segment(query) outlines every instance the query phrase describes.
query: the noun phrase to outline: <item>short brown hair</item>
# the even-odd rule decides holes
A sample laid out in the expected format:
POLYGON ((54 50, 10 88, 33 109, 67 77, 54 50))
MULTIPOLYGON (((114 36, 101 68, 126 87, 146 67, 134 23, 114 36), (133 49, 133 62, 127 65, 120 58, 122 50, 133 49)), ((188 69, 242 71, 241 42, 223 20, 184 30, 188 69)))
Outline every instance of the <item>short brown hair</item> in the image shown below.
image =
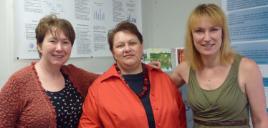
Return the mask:
POLYGON ((110 30, 108 33, 108 40, 110 51, 114 50, 113 49, 113 42, 114 36, 117 32, 121 31, 128 32, 137 36, 137 37, 141 43, 142 45, 143 41, 143 37, 141 33, 139 31, 135 24, 132 23, 128 21, 123 21, 119 23, 115 26, 115 28, 110 30))
MULTIPOLYGON (((51 32, 52 34, 52 29, 57 29, 62 30, 65 35, 70 41, 72 45, 73 45, 75 38, 75 32, 73 27, 69 21, 65 19, 57 18, 57 16, 55 15, 49 15, 44 17, 39 21, 39 22, 35 30, 37 45, 41 46, 44 40, 45 36, 48 33, 46 32, 51 32)), ((41 55, 41 54, 38 50, 39 54, 40 57, 41 55)))

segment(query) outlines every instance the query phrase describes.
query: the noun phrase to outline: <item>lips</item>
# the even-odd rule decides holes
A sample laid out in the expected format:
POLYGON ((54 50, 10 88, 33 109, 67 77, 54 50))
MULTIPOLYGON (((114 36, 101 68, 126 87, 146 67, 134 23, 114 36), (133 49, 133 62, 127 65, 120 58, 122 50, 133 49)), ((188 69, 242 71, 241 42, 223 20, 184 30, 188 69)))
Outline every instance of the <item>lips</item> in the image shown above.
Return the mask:
POLYGON ((131 57, 135 55, 132 54, 128 54, 126 55, 122 56, 124 57, 131 57))
POLYGON ((59 58, 63 58, 65 56, 63 55, 51 55, 54 57, 59 58))
POLYGON ((203 44, 202 46, 206 48, 210 48, 214 46, 214 44, 203 44))

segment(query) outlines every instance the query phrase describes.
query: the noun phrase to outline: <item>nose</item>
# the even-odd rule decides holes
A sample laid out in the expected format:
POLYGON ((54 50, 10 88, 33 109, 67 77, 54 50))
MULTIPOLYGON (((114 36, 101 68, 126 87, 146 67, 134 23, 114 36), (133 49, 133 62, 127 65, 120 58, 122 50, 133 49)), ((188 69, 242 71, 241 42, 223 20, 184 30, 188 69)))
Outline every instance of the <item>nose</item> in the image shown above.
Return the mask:
POLYGON ((64 48, 63 47, 62 43, 58 42, 56 45, 56 51, 60 51, 64 48))
POLYGON ((204 40, 206 41, 210 41, 211 37, 210 38, 210 33, 208 31, 204 33, 204 40))
POLYGON ((127 44, 126 44, 123 50, 125 52, 130 52, 131 51, 131 47, 127 44))

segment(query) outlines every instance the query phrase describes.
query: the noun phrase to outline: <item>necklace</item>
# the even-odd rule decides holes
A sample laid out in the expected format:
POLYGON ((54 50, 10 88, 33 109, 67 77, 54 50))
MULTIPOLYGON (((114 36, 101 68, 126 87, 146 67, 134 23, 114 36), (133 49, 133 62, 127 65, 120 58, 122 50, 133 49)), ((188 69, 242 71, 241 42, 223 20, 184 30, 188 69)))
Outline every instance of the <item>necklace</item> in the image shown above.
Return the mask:
MULTIPOLYGON (((145 65, 146 64, 142 64, 142 68, 143 76, 144 79, 143 84, 142 91, 141 91, 138 93, 135 94, 138 95, 139 98, 141 98, 147 94, 148 93, 149 79, 148 75, 148 71, 145 65)), ((123 78, 120 70, 117 64, 116 63, 114 64, 116 69, 118 73, 125 82, 127 85, 127 81, 123 78)))

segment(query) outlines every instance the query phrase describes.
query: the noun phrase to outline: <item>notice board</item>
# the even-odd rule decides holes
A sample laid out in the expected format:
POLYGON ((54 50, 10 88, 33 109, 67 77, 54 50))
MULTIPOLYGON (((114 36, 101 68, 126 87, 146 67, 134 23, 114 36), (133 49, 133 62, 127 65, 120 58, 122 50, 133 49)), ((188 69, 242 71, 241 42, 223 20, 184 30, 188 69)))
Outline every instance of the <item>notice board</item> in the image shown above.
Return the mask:
POLYGON ((268 0, 235 0, 237 1, 231 0, 222 0, 222 7, 227 15, 228 19, 228 25, 230 30, 230 34, 232 46, 236 51, 245 56, 256 61, 262 73, 265 92, 266 97, 266 101, 267 113, 268 111, 268 0))
POLYGON ((69 20, 72 24, 75 30, 76 34, 76 39, 73 48, 72 52, 71 57, 94 57, 111 56, 110 54, 109 47, 107 41, 107 32, 112 28, 119 22, 124 20, 128 20, 136 24, 140 31, 142 30, 141 7, 141 0, 14 0, 14 22, 15 34, 14 38, 17 46, 15 50, 18 59, 35 59, 39 58, 37 52, 35 34, 35 28, 41 18, 45 16, 50 14, 54 14, 61 18, 69 20))

